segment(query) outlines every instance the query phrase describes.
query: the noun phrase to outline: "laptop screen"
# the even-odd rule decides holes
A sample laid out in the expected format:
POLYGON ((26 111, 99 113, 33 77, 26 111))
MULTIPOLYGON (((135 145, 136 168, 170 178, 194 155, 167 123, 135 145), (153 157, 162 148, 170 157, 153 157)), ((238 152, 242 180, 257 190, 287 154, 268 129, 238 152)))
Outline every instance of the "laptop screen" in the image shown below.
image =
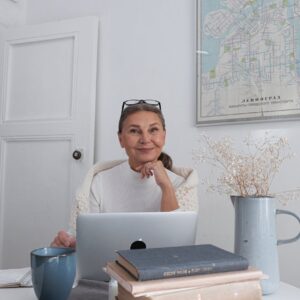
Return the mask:
POLYGON ((109 277, 103 270, 107 262, 115 260, 115 250, 131 249, 132 244, 139 247, 146 247, 148 248, 159 247, 191 245, 195 243, 197 223, 197 212, 190 212, 174 211, 172 212, 167 212, 103 213, 83 214, 78 216, 77 221, 77 266, 79 279, 105 280, 109 280, 109 277))

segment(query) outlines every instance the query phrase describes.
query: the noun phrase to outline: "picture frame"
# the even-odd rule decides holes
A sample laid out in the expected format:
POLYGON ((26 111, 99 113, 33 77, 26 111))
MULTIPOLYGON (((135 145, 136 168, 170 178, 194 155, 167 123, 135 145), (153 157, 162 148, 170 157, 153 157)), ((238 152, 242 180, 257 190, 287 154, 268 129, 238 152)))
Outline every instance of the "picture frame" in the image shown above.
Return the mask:
POLYGON ((245 6, 242 2, 235 2, 215 0, 209 1, 197 0, 197 27, 196 31, 197 37, 197 85, 196 124, 200 126, 257 122, 266 121, 299 119, 300 115, 300 38, 300 3, 296 4, 292 11, 290 6, 276 6, 277 0, 271 5, 264 2, 249 3, 245 6), (293 19, 289 17, 294 12, 293 19))

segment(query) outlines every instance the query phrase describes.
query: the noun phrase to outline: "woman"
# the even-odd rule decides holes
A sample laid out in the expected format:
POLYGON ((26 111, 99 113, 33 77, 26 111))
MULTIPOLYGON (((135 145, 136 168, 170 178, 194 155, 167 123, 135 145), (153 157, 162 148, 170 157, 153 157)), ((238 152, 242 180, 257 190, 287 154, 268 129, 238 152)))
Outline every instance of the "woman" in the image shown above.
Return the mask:
MULTIPOLYGON (((121 116, 119 121, 118 136, 121 147, 126 151, 129 160, 114 161, 103 164, 97 164, 89 171, 81 188, 76 198, 76 205, 71 220, 71 225, 74 230, 77 215, 84 212, 130 212, 153 211, 197 210, 197 174, 193 169, 173 168, 171 158, 162 151, 165 141, 166 134, 165 121, 161 111, 161 106, 159 102, 154 100, 128 100, 123 103, 121 116)), ((64 231, 60 231, 51 245, 56 246, 75 247, 76 239, 64 231)))

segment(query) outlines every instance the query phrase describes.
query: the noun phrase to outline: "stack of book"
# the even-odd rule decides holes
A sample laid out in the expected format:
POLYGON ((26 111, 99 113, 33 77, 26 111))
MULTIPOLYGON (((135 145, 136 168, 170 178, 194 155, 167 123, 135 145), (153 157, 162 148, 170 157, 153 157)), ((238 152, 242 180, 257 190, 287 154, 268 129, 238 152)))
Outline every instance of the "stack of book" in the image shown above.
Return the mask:
POLYGON ((239 300, 262 300, 262 295, 260 281, 263 277, 263 273, 259 270, 249 267, 247 260, 242 257, 212 245, 195 245, 189 246, 159 248, 128 250, 117 251, 117 257, 115 262, 108 262, 105 269, 108 274, 118 282, 118 300, 215 300, 219 299, 226 300, 232 299, 239 300))

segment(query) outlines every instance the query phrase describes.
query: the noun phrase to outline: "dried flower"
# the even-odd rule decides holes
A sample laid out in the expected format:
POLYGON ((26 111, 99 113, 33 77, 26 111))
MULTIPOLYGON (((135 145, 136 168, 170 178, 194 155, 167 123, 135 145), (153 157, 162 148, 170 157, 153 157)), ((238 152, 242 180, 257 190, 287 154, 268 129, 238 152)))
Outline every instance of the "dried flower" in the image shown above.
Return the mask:
POLYGON ((208 190, 221 193, 232 194, 243 196, 272 196, 269 190, 274 177, 278 172, 280 167, 285 160, 290 159, 293 155, 290 150, 287 139, 283 137, 270 136, 268 131, 262 139, 254 138, 249 135, 242 142, 243 146, 238 150, 234 148, 233 142, 230 138, 226 137, 216 141, 204 134, 199 137, 200 148, 194 151, 193 159, 200 163, 207 163, 222 171, 220 176, 216 178, 216 183, 208 185, 208 190))

